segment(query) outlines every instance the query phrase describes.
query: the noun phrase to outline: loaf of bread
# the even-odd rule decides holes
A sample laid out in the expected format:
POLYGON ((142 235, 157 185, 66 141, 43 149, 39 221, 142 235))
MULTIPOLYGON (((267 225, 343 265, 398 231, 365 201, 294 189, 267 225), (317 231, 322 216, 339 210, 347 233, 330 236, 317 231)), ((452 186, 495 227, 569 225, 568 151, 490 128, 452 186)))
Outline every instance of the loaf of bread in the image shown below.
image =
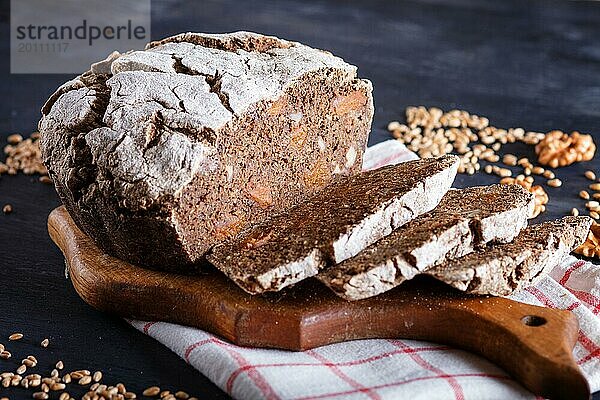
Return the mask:
POLYGON ((458 157, 447 155, 436 159, 422 159, 376 169, 354 176, 336 180, 307 201, 269 219, 214 247, 208 256, 208 260, 246 291, 253 294, 269 291, 276 291, 314 275, 327 266, 339 263, 357 254, 370 245, 421 214, 433 209, 453 183, 458 167, 458 157))
POLYGON ((508 295, 516 290, 533 284, 552 269, 557 266, 564 257, 585 241, 592 223, 592 218, 582 216, 576 217, 568 216, 560 219, 530 226, 524 230, 510 243, 489 246, 469 254, 441 264, 426 273, 460 290, 475 294, 508 295))
POLYGON ((266 218, 304 201, 325 186, 336 176, 359 173, 373 114, 372 87, 369 81, 357 78, 357 69, 329 53, 294 42, 247 32, 227 34, 182 34, 149 44, 145 50, 112 55, 75 79, 64 84, 45 103, 39 125, 43 158, 62 201, 77 224, 106 252, 133 263, 167 269, 200 263, 211 246, 266 218))
POLYGON ((493 185, 449 190, 435 209, 416 218, 370 246, 352 258, 324 270, 317 277, 337 294, 348 300, 356 300, 374 296, 396 287, 405 281, 449 259, 460 257, 489 242, 511 242, 527 224, 527 218, 534 205, 533 195, 519 185, 493 185))

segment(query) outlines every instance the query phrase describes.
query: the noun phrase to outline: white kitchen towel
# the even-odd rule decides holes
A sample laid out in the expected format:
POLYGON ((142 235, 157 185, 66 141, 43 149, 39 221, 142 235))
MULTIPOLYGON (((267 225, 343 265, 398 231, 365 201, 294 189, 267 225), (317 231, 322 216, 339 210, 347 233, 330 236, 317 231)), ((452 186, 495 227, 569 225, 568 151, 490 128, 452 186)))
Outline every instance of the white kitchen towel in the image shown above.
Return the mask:
MULTIPOLYGON (((443 345, 411 340, 361 340, 330 345, 303 352, 238 347, 202 330, 163 322, 130 321, 133 326, 164 344, 229 394, 236 399, 454 399, 534 399, 533 395, 524 389, 503 371, 481 357, 443 345)), ((515 300, 537 305, 572 310, 578 317, 580 324, 579 338, 574 350, 575 357, 588 379, 593 392, 600 389, 600 267, 569 256, 539 283, 511 296, 515 300)), ((417 157, 397 141, 390 140, 371 147, 365 153, 364 169, 370 169, 411 159, 417 157)))

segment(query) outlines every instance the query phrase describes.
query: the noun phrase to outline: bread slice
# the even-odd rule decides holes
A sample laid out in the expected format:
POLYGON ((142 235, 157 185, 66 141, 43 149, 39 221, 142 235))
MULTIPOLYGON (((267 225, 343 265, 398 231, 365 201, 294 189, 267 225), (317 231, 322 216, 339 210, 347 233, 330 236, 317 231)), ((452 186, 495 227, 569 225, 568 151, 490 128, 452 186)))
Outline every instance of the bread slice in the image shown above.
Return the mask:
POLYGON ((359 174, 373 114, 372 84, 357 77, 357 68, 330 53, 294 42, 249 32, 235 32, 226 34, 185 33, 150 43, 145 50, 112 55, 80 76, 60 87, 44 105, 39 126, 43 158, 62 201, 78 226, 106 252, 132 263, 163 269, 183 269, 204 260, 204 255, 213 245, 311 197, 337 176, 359 174))
POLYGON ((253 294, 269 291, 276 291, 318 273, 325 265, 338 263, 355 255, 368 246, 419 215, 434 208, 452 184, 458 167, 458 158, 454 156, 444 156, 436 159, 415 160, 366 172, 356 176, 343 178, 335 181, 309 200, 248 230, 237 237, 215 247, 207 256, 208 260, 246 291, 253 294))
POLYGON ((592 222, 590 217, 576 217, 568 216, 560 219, 531 226, 525 229, 510 243, 491 246, 442 264, 426 273, 460 290, 475 294, 508 295, 520 288, 530 285, 557 265, 563 257, 585 241, 592 222))
POLYGON ((460 257, 473 251, 476 247, 491 241, 502 242, 510 242, 527 224, 527 218, 534 205, 533 195, 518 185, 494 185, 454 190, 449 190, 435 209, 418 217, 367 248, 354 257, 324 270, 317 277, 337 294, 348 300, 358 300, 382 293, 450 258, 460 257))

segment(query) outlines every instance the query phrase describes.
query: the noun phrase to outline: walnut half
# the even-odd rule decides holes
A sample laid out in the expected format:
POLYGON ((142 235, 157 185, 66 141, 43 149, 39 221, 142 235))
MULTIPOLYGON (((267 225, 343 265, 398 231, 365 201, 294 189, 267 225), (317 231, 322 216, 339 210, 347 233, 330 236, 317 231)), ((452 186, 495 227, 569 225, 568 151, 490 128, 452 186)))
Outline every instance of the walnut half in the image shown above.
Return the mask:
POLYGON ((590 229, 588 236, 585 242, 574 250, 575 253, 589 257, 595 257, 600 258, 600 225, 594 222, 590 229))
POLYGON ((546 134, 544 138, 536 145, 535 150, 540 164, 555 168, 569 165, 575 162, 591 160, 593 158, 596 148, 591 135, 584 134, 574 131, 569 135, 557 129, 546 134))

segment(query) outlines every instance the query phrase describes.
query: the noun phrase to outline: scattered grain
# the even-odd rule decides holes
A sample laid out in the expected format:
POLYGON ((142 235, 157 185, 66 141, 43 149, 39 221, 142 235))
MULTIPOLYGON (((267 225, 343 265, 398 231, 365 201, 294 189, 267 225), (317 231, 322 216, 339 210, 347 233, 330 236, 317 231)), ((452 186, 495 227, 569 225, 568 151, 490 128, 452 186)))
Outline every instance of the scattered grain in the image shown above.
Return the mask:
POLYGON ((86 376, 88 376, 91 374, 89 370, 78 370, 70 373, 71 378, 77 380, 78 380, 86 376))
POLYGON ((503 158, 503 163, 510 166, 516 166, 518 160, 516 156, 512 154, 506 154, 503 158))
POLYGON ((512 172, 510 169, 504 168, 499 168, 496 173, 499 176, 505 178, 503 177, 508 177, 512 176, 512 172))
POLYGON ((23 339, 23 335, 24 334, 16 332, 18 333, 14 333, 8 337, 8 340, 19 340, 23 339))
POLYGON ((42 392, 37 392, 33 393, 33 399, 38 400, 47 400, 49 397, 48 393, 42 392))
POLYGON ((86 375, 79 379, 78 384, 81 385, 87 385, 91 383, 92 381, 92 377, 88 375, 86 375))
POLYGON ((562 185, 562 181, 560 179, 556 178, 552 179, 551 179, 547 181, 548 186, 553 187, 559 187, 562 185))
POLYGON ((7 359, 11 358, 12 355, 11 354, 9 351, 3 350, 5 351, 0 352, 0 358, 7 359))
POLYGON ((583 199, 588 200, 590 199, 590 195, 587 191, 583 190, 582 189, 579 193, 579 196, 583 199))
POLYGON ((44 338, 40 344, 42 346, 40 347, 47 348, 49 344, 49 339, 45 338, 45 340, 44 338))
POLYGON ((78 380, 85 376, 84 374, 79 371, 75 371, 70 373, 70 377, 74 380, 78 380))
POLYGON ((544 174, 545 170, 543 167, 537 166, 535 166, 531 169, 533 174, 540 175, 544 174))
POLYGON ((598 212, 594 211, 590 211, 589 216, 597 220, 598 219, 600 218, 600 214, 598 212))
POLYGON ((57 391, 64 390, 66 387, 67 386, 63 383, 55 383, 57 382, 49 384, 49 387, 51 391, 57 391))
POLYGON ((23 359, 22 362, 22 364, 30 368, 35 367, 36 365, 36 363, 29 359, 23 359))
POLYGON ((185 400, 189 399, 190 395, 183 391, 179 391, 175 393, 175 397, 178 399, 182 399, 185 400))
POLYGON ((24 374, 26 372, 27 368, 27 366, 22 364, 16 369, 16 373, 20 375, 24 374))
POLYGON ((13 209, 12 205, 10 204, 5 204, 2 210, 4 214, 8 214, 12 213, 13 209))
POLYGON ((161 392, 160 388, 156 386, 153 386, 146 389, 142 392, 143 396, 150 397, 156 396, 161 392))
POLYGON ((102 375, 103 376, 101 371, 95 371, 93 375, 93 380, 94 382, 98 382, 102 379, 102 375))
POLYGON ((579 214, 579 210, 576 208, 572 208, 571 213, 572 216, 578 216, 579 214))
POLYGON ((48 174, 47 170, 43 164, 38 140, 40 135, 31 134, 29 138, 22 140, 17 143, 8 144, 4 148, 4 153, 7 155, 4 167, 0 168, 0 174, 5 172, 11 175, 15 175, 19 171, 29 175, 37 173, 41 175, 46 175, 48 174))
POLYGON ((596 175, 593 171, 589 170, 586 170, 584 174, 587 179, 594 181, 596 180, 596 175))

